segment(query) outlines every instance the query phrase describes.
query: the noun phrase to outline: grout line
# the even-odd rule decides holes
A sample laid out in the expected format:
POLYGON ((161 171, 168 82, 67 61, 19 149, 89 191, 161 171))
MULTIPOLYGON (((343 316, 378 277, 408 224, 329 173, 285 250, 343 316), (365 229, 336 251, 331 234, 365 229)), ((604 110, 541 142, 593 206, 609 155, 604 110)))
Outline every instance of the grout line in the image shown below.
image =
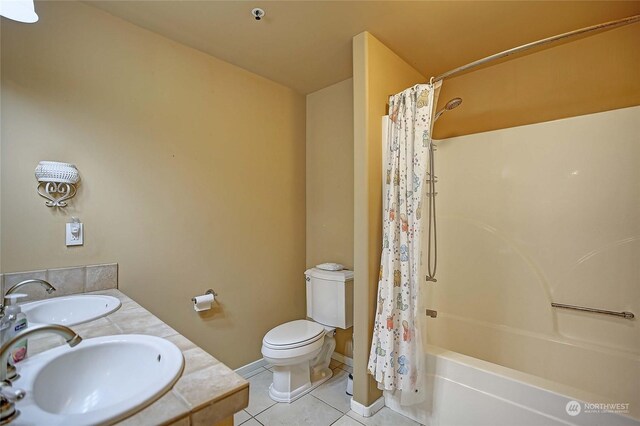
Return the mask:
POLYGON ((362 423, 352 417, 347 415, 348 414, 343 414, 343 416, 338 419, 329 426, 333 425, 342 419, 342 418, 347 417, 349 419, 354 421, 359 424, 364 425, 364 423, 362 423))
POLYGON ((365 425, 366 424, 359 421, 359 420, 347 415, 347 414, 344 415, 348 417, 352 420, 355 421, 359 424, 365 425))
POLYGON ((334 407, 328 403, 324 401, 318 397, 314 395, 311 395, 311 393, 307 394, 309 395, 316 399, 322 403, 335 410, 339 412, 340 414, 345 415, 342 411, 334 407))
MULTIPOLYGON (((259 412, 256 415, 252 415, 254 418, 268 410, 278 404, 281 404, 272 400, 270 400, 273 401, 273 404, 263 410, 259 412)), ((251 415, 250 412, 249 414, 251 415)))
MULTIPOLYGON (((253 419, 253 415, 252 417, 248 412, 249 418, 238 424, 237 426, 239 426, 246 423, 247 422, 252 419, 253 419)), ((243 410, 243 411, 247 412, 244 410, 243 410)), ((234 424, 235 426, 235 423, 234 424)))
POLYGON ((347 414, 340 409, 332 405, 328 402, 323 400, 319 397, 314 395, 311 396, 313 396, 317 399, 318 399, 327 405, 333 408, 338 411, 343 415, 345 415, 347 414))
POLYGON ((191 416, 192 412, 192 406, 182 394, 176 390, 172 388, 169 392, 171 392, 177 399, 185 404, 189 411, 187 413, 189 417, 191 416))
MULTIPOLYGON (((359 421, 359 420, 353 417, 348 415, 349 414, 345 414, 345 416, 347 416, 351 419, 355 421, 360 424, 364 425, 366 424, 359 421)), ((358 414, 354 412, 355 414, 359 416, 358 414)), ((352 411, 351 409, 350 411, 352 411)), ((362 417, 361 415, 360 417, 362 417)))
MULTIPOLYGON (((339 408, 332 405, 329 402, 325 401, 321 398, 319 396, 313 395, 313 391, 319 389, 331 380, 330 378, 330 380, 324 383, 317 388, 313 390, 310 394, 311 395, 328 405, 333 408, 337 410, 344 415, 346 415, 346 412, 344 412, 340 409, 339 408)), ((343 395, 346 395, 346 391, 345 394, 343 395)), ((350 407, 349 410, 347 411, 350 411, 350 407)))

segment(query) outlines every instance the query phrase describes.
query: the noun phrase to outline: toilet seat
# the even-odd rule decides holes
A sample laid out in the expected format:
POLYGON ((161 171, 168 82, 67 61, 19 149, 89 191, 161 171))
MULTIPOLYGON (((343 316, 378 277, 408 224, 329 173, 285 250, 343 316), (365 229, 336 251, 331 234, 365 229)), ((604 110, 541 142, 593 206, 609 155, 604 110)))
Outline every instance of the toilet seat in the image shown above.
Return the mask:
POLYGON ((317 341, 321 340, 324 336, 326 332, 324 326, 314 322, 306 320, 297 320, 285 323, 274 328, 267 333, 263 339, 263 346, 273 350, 285 350, 298 348, 310 345, 317 341))
POLYGON ((326 381, 333 376, 332 370, 328 367, 331 355, 335 347, 334 328, 315 322, 307 320, 295 320, 275 327, 264 336, 261 350, 264 360, 273 367, 273 381, 269 389, 269 397, 277 402, 284 402, 289 403, 299 398, 326 381))

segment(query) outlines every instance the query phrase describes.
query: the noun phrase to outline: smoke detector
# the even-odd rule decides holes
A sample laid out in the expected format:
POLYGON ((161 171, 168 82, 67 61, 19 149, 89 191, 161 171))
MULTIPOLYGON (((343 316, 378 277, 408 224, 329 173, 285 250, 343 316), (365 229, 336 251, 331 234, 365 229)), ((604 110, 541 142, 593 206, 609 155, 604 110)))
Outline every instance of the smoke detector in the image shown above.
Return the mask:
POLYGON ((254 8, 251 12, 252 15, 256 21, 260 21, 265 16, 265 12, 263 9, 259 8, 254 8))

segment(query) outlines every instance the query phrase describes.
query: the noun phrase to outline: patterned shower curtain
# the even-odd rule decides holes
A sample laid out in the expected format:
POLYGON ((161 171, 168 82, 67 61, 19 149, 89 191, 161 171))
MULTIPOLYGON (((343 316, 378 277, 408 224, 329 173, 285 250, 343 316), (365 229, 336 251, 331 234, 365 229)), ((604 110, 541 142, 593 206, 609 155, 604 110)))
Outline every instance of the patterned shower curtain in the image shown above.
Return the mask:
POLYGON ((419 84, 389 98, 389 122, 387 140, 387 160, 384 172, 383 205, 383 242, 378 289, 377 308, 368 368, 369 373, 374 376, 380 389, 401 392, 400 399, 402 404, 408 405, 422 401, 425 396, 423 380, 427 374, 421 369, 424 350, 421 341, 421 334, 418 328, 418 293, 423 273, 421 267, 421 214, 427 211, 424 201, 426 172, 435 105, 441 82, 433 84, 419 84))

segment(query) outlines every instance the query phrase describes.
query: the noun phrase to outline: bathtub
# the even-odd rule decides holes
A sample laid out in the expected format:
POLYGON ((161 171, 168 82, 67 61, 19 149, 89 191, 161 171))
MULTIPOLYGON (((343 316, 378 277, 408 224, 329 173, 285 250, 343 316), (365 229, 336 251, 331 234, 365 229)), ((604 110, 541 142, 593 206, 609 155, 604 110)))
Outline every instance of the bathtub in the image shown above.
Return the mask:
POLYGON ((555 382, 435 346, 429 345, 426 350, 425 370, 428 377, 427 396, 425 403, 412 406, 401 406, 398 397, 390 392, 384 392, 385 406, 427 426, 460 426, 464 425, 483 426, 542 426, 569 425, 592 426, 640 426, 640 421, 622 412, 629 409, 629 405, 619 404, 615 401, 555 382), (614 404, 607 407, 599 404, 614 404))

